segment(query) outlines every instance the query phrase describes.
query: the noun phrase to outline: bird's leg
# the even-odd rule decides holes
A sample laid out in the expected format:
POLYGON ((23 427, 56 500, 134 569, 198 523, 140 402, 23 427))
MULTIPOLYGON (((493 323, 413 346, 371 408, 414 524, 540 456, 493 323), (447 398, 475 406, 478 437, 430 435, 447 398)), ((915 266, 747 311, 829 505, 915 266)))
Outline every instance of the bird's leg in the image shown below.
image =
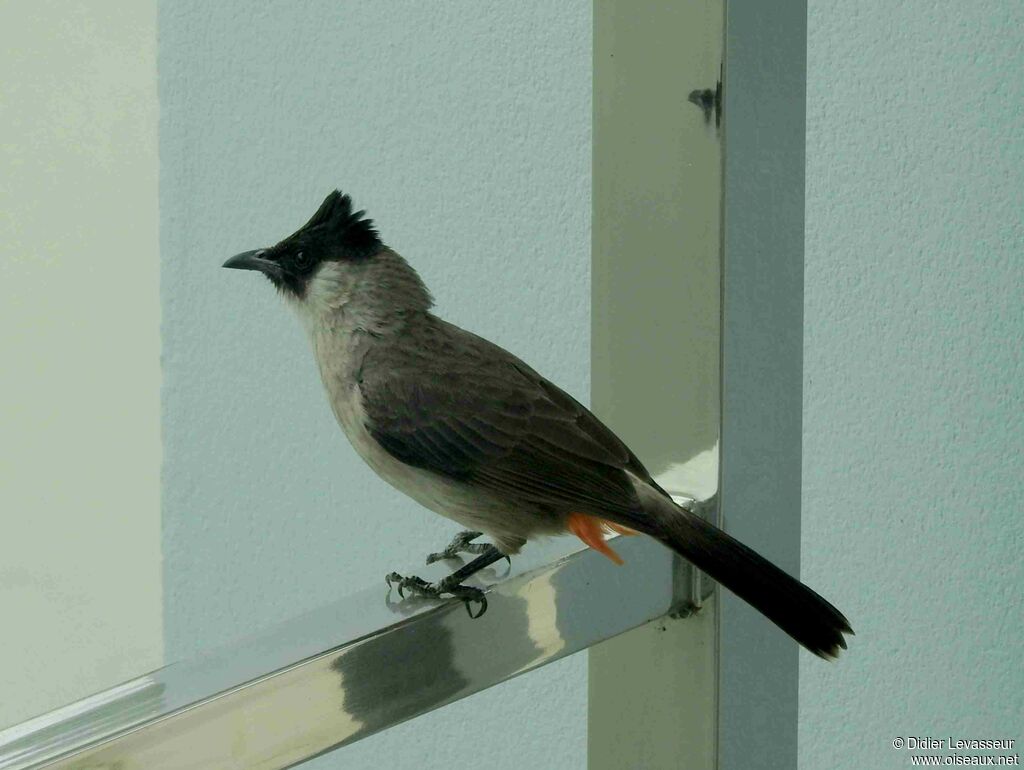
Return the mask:
POLYGON ((486 545, 479 556, 435 584, 430 583, 416 576, 403 576, 396 572, 391 573, 385 578, 389 588, 394 584, 400 596, 404 597, 404 590, 440 599, 443 594, 448 594, 463 601, 471 618, 479 618, 487 609, 487 602, 484 592, 478 588, 462 585, 463 581, 485 568, 507 556, 492 545, 486 545), (471 605, 474 601, 480 604, 480 610, 474 615, 471 605))
POLYGON ((426 560, 427 565, 440 560, 455 558, 461 553, 485 554, 491 546, 487 544, 472 543, 471 541, 481 536, 484 533, 477 531, 463 531, 454 537, 447 547, 442 551, 429 554, 426 560))

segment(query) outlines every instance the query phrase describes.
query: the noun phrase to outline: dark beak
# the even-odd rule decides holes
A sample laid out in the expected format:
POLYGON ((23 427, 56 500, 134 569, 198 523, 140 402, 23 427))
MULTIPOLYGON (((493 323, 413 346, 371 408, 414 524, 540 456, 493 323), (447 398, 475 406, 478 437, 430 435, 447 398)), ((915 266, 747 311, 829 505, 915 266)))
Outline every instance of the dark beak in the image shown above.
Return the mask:
POLYGON ((253 270, 257 270, 271 277, 281 277, 281 266, 275 261, 262 257, 266 253, 265 249, 242 252, 232 257, 222 265, 226 268, 253 270))

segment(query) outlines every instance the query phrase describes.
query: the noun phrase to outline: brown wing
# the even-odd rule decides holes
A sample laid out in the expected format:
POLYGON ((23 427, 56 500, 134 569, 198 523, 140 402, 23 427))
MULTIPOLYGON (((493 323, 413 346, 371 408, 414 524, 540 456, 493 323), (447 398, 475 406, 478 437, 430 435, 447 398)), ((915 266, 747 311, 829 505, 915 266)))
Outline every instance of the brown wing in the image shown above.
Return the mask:
POLYGON ((400 345, 379 345, 366 356, 359 381, 368 430, 384 449, 403 462, 456 480, 565 511, 615 512, 632 518, 641 511, 626 469, 645 480, 651 477, 628 448, 586 408, 504 349, 431 316, 430 323, 403 338, 400 345))

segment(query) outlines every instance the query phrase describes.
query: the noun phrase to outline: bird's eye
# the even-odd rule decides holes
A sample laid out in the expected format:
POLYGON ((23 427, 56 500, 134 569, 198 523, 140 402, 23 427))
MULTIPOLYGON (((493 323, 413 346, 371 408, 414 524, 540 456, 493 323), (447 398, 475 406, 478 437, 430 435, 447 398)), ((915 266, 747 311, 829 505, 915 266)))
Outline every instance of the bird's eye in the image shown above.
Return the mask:
POLYGON ((298 251, 295 255, 293 260, 296 267, 300 268, 304 268, 308 266, 310 262, 309 257, 302 251, 298 251))

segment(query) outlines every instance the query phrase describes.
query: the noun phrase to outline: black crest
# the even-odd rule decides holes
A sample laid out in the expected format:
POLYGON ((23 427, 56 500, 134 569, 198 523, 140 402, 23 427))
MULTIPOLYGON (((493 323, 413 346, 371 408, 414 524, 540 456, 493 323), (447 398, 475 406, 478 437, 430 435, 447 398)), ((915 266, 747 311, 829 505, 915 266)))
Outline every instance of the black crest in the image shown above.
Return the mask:
POLYGON ((334 189, 324 200, 316 212, 307 223, 287 240, 311 238, 323 243, 338 247, 341 258, 356 260, 368 258, 381 250, 382 244, 372 220, 364 217, 365 211, 355 211, 350 196, 334 189))

